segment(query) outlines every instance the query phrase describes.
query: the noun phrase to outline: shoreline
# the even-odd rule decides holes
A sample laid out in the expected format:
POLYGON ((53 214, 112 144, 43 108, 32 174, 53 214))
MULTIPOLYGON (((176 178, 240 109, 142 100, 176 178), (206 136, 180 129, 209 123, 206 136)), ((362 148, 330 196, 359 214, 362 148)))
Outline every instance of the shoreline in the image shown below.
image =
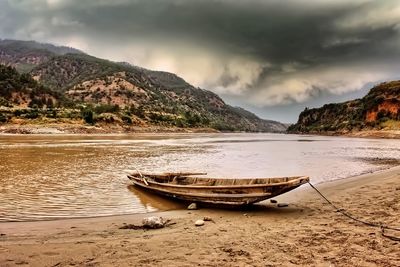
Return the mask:
MULTIPOLYGON (((176 210, 139 214, 24 222, 0 222, 0 266, 11 266, 26 264, 33 266, 68 266, 72 265, 117 266, 141 265, 146 266, 188 266, 195 265, 206 266, 229 265, 277 266, 298 265, 324 266, 369 265, 399 266, 400 259, 396 258, 399 243, 382 237, 378 229, 360 225, 338 214, 308 186, 274 198, 280 203, 288 203, 289 207, 281 208, 267 201, 244 210, 202 209, 190 211, 186 210, 176 210), (123 230, 118 228, 126 224, 140 224, 141 219, 149 216, 162 216, 175 222, 172 226, 156 230, 123 230), (194 221, 208 215, 214 220, 201 227, 194 226, 194 221)), ((374 221, 379 220, 389 225, 400 226, 400 166, 354 177, 317 184, 317 188, 338 206, 361 218, 374 221)))
MULTIPOLYGON (((144 134, 157 133, 161 134, 174 133, 180 133, 184 134, 193 133, 242 133, 242 131, 221 131, 211 128, 184 128, 161 126, 152 125, 142 126, 124 126, 117 124, 106 124, 90 125, 79 123, 53 123, 43 124, 39 123, 35 124, 23 123, 25 124, 0 124, 0 135, 83 135, 126 134, 144 134)), ((400 129, 398 130, 372 130, 353 132, 328 132, 298 133, 276 132, 245 132, 248 133, 275 133, 279 134, 325 136, 359 138, 384 139, 400 139, 400 129)))
POLYGON ((367 130, 363 131, 345 132, 311 132, 307 133, 303 132, 285 133, 287 134, 298 135, 324 136, 333 137, 338 137, 359 138, 382 139, 400 139, 400 129, 396 130, 367 130))

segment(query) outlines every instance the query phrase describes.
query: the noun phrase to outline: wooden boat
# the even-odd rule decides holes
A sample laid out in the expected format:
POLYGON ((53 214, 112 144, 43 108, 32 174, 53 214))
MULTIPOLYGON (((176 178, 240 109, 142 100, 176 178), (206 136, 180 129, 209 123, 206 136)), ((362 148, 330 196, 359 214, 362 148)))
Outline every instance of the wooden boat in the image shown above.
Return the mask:
POLYGON ((232 206, 240 206, 252 204, 290 191, 309 181, 309 177, 305 176, 292 177, 272 178, 233 179, 197 177, 199 175, 205 175, 205 173, 175 173, 153 174, 136 172, 128 175, 128 178, 133 181, 133 184, 146 190, 162 195, 184 201, 189 202, 203 203, 209 205, 232 206))

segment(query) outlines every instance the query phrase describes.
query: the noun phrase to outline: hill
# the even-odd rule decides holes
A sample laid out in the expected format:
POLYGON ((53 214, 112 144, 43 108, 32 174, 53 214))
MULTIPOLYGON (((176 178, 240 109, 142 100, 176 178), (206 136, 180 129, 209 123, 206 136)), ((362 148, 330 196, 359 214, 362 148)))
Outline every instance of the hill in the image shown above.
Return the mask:
POLYGON ((31 71, 34 67, 41 63, 45 62, 50 59, 54 55, 63 55, 68 53, 83 54, 81 51, 73 48, 62 46, 57 46, 50 44, 39 43, 34 41, 5 40, 0 40, 0 64, 7 65, 15 67, 18 71, 23 72, 27 72, 31 71))
POLYGON ((371 89, 367 95, 363 98, 335 104, 327 104, 320 108, 308 109, 307 107, 299 116, 298 122, 288 128, 288 133, 343 133, 385 129, 388 130, 400 130, 400 81, 392 81, 379 84, 371 89))
POLYGON ((278 122, 261 119, 254 114, 240 108, 229 106, 217 95, 211 92, 191 85, 176 75, 168 72, 154 71, 131 65, 124 62, 114 62, 94 57, 75 49, 31 42, 6 40, 8 41, 0 41, 0 63, 13 66, 21 72, 26 72, 34 78, 39 84, 57 94, 61 94, 71 108, 88 109, 94 113, 93 118, 101 118, 102 113, 110 113, 115 114, 109 122, 121 121, 141 125, 156 125, 180 127, 184 128, 209 127, 219 130, 234 131, 256 131, 281 132, 285 130, 286 126, 278 122), (72 101, 74 106, 69 105, 72 101))

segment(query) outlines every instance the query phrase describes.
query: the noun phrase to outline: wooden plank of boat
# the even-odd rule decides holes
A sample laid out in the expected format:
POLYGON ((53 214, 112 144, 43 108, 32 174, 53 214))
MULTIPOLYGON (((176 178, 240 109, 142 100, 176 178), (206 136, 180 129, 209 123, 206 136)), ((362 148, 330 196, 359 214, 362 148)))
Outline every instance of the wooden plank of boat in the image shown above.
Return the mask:
POLYGON ((234 206, 250 204, 274 197, 294 189, 303 184, 309 182, 309 177, 304 176, 294 177, 268 178, 238 179, 216 178, 207 178, 193 177, 190 175, 201 175, 198 173, 173 173, 157 174, 139 173, 128 174, 128 178, 132 180, 135 185, 149 191, 162 195, 185 201, 203 203, 215 205, 227 205, 234 206))

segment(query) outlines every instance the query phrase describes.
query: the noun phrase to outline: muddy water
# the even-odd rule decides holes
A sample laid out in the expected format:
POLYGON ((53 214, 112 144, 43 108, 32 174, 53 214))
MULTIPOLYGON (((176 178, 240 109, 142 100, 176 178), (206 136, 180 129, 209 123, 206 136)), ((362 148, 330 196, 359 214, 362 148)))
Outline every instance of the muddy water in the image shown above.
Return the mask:
POLYGON ((131 186, 126 176, 126 170, 138 169, 144 171, 194 171, 207 172, 209 176, 235 177, 309 175, 314 182, 319 182, 347 177, 397 164, 400 160, 400 140, 382 140, 267 134, 181 134, 143 135, 86 136, 72 135, 34 135, 24 136, 6 135, 0 136, 0 221, 18 221, 140 213, 152 211, 179 208, 181 204, 141 192, 131 186))

